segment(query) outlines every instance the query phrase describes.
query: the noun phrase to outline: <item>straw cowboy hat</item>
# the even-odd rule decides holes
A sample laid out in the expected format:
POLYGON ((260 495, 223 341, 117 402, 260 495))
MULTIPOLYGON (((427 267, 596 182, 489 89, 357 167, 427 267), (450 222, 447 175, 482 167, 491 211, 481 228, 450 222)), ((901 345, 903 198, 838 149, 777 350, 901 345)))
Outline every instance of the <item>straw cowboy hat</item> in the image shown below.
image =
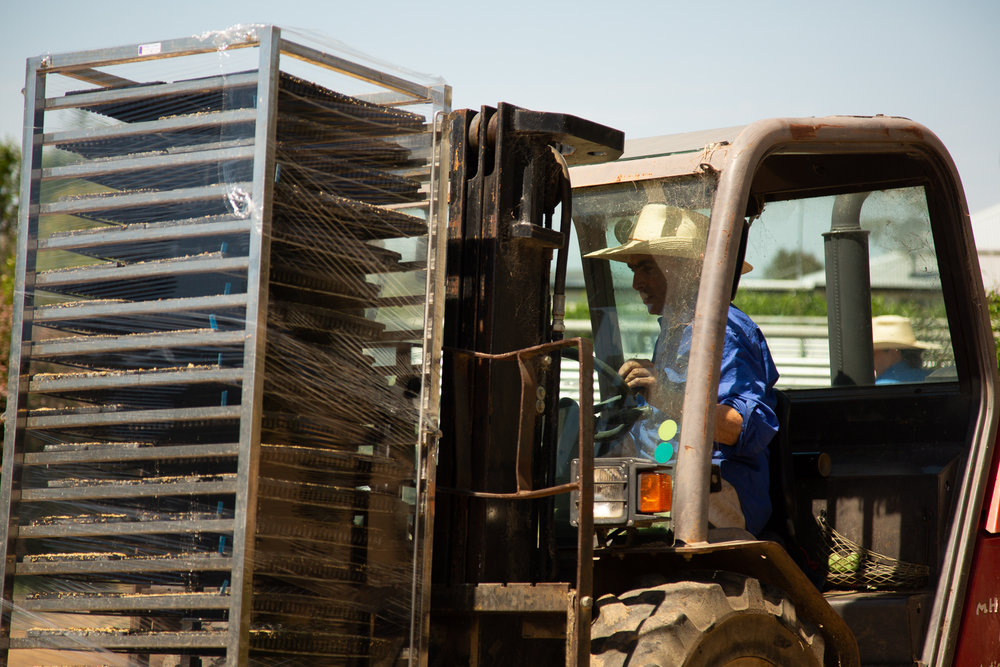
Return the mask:
MULTIPOLYGON (((652 203, 644 206, 640 212, 628 241, 619 246, 607 248, 588 253, 584 257, 624 261, 631 257, 644 255, 661 256, 669 256, 696 259, 703 257, 709 220, 707 216, 694 211, 659 203, 652 203)), ((744 262, 741 273, 745 273, 753 269, 749 263, 744 262)))
POLYGON ((921 350, 938 349, 937 345, 916 340, 910 320, 906 317, 894 315, 885 315, 872 318, 873 350, 902 349, 916 349, 921 350))

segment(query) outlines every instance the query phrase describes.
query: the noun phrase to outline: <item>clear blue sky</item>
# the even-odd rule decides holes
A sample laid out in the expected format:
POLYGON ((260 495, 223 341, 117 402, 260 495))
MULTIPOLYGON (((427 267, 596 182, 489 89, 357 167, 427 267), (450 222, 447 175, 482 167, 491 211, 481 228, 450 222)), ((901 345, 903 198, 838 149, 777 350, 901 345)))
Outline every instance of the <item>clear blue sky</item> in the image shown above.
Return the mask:
POLYGON ((456 109, 505 101, 540 110, 567 112, 616 127, 632 138, 736 125, 765 117, 879 113, 906 116, 929 126, 949 147, 962 175, 973 214, 1000 202, 1000 3, 995 0, 845 0, 829 3, 760 0, 572 2, 545 0, 496 2, 331 0, 122 2, 115 0, 7 0, 2 10, 6 30, 0 45, 0 138, 21 140, 25 59, 31 56, 170 39, 246 23, 267 23, 320 34, 402 67, 444 78, 453 88, 456 109))

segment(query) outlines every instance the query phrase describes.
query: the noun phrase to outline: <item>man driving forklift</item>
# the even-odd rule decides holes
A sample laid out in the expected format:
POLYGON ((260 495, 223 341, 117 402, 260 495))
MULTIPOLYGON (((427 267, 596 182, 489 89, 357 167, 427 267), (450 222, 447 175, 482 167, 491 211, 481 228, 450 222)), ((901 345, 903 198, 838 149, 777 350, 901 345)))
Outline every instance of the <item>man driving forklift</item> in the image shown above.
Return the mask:
MULTIPOLYGON (((588 253, 586 257, 624 262, 632 272, 632 285, 650 314, 658 317, 659 331, 651 359, 635 358, 626 360, 618 371, 640 404, 651 407, 649 415, 632 426, 621 449, 665 464, 676 454, 670 441, 677 432, 677 423, 663 415, 679 415, 690 347, 696 290, 689 287, 698 284, 709 219, 700 213, 660 203, 648 203, 641 210, 628 240, 620 245, 588 253)), ((774 385, 779 377, 762 332, 746 314, 730 304, 726 329, 714 426, 715 449, 712 460, 720 466, 722 489, 710 495, 709 524, 716 528, 738 528, 758 536, 770 516, 768 446, 778 429, 774 385)), ((746 261, 741 268, 742 274, 752 269, 746 261)))

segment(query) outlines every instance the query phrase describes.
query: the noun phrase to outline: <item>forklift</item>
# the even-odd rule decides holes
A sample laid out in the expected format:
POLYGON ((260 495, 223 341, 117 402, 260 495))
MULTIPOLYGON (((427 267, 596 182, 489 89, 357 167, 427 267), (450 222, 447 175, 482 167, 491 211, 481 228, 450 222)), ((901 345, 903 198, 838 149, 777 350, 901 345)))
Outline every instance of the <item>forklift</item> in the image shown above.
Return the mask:
POLYGON ((429 664, 704 665, 925 665, 984 664, 1000 650, 987 600, 994 599, 997 533, 995 353, 965 200, 955 167, 937 137, 914 121, 879 116, 765 120, 737 128, 626 142, 618 159, 596 162, 619 152, 614 132, 568 115, 541 116, 503 104, 451 114, 447 296, 440 441, 436 454, 429 664), (768 445, 770 519, 758 536, 713 528, 707 519, 710 499, 720 486, 720 469, 713 461, 714 421, 727 312, 734 300, 769 333, 777 370, 777 433, 768 445), (701 271, 679 288, 693 306, 686 377, 667 409, 643 407, 617 372, 626 359, 650 357, 660 329, 632 289, 626 264, 593 256, 635 238, 637 220, 650 205, 689 212, 711 222, 700 241, 701 271), (925 348, 918 382, 885 384, 876 378, 874 317, 895 309, 910 315, 906 322, 925 348), (766 308, 768 288, 820 301, 826 310, 796 326, 766 308), (816 259, 813 271, 774 280, 781 249, 816 259), (655 454, 621 446, 644 428, 658 433, 655 454), (570 263, 584 280, 568 287, 570 263), (567 323, 566 302, 576 303, 567 323))

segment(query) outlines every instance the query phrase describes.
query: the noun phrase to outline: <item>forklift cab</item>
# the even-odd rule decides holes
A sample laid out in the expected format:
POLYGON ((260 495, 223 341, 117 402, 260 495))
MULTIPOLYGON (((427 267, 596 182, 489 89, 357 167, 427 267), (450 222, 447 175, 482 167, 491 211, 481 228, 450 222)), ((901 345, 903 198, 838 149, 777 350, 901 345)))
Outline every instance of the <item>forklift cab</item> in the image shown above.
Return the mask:
MULTIPOLYGON (((958 537, 972 531, 983 501, 983 479, 995 430, 992 404, 996 379, 995 358, 964 196, 954 166, 934 135, 906 119, 838 117, 823 119, 771 120, 737 128, 628 142, 618 161, 572 168, 573 222, 581 253, 579 304, 574 311, 574 285, 568 285, 569 333, 592 337, 597 368, 618 369, 627 358, 650 359, 671 326, 687 327, 684 374, 656 367, 659 406, 631 405, 616 440, 602 441, 601 408, 629 401, 611 372, 595 372, 599 457, 636 444, 626 455, 668 466, 673 488, 669 523, 675 546, 710 543, 706 506, 713 481, 714 420, 729 303, 752 317, 766 338, 778 375, 780 430, 770 447, 772 520, 769 526, 785 536, 809 575, 857 636, 863 662, 908 663, 922 655, 929 665, 950 650, 970 546, 958 537), (644 239, 636 254, 657 244, 642 232, 654 208, 683 224, 706 224, 678 274, 662 264, 672 287, 662 304, 633 286, 633 262, 607 255, 644 239), (894 374, 886 365, 887 350, 893 352, 894 374)), ((601 504, 600 459, 595 466, 595 524, 601 504)))

